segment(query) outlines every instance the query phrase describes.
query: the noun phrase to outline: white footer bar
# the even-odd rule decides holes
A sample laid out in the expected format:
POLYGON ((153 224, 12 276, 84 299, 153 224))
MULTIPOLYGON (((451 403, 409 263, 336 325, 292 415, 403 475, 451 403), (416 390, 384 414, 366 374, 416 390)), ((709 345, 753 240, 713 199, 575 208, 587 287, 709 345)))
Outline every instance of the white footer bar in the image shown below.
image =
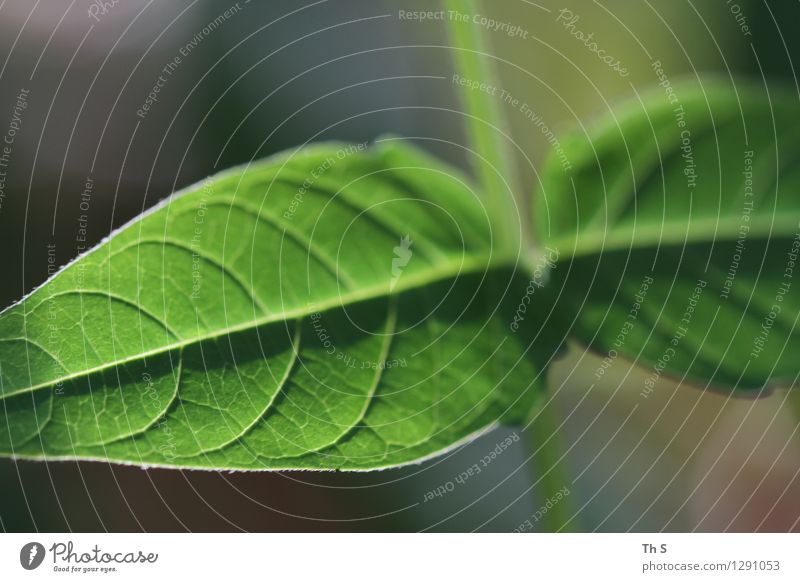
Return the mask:
POLYGON ((552 577, 563 580, 685 580, 758 581, 800 580, 800 536, 787 534, 350 534, 0 534, 0 580, 177 580, 179 576, 202 575, 202 579, 241 580, 298 580, 408 582, 435 580, 546 580, 552 577))

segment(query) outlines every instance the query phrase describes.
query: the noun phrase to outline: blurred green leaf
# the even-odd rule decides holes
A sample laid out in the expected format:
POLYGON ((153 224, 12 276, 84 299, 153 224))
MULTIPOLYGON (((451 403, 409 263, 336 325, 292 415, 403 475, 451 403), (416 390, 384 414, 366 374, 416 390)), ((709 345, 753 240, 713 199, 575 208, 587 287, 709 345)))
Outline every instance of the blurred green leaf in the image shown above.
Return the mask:
POLYGON ((544 170, 543 186, 536 201, 536 226, 540 243, 559 250, 560 263, 553 273, 553 284, 564 289, 561 300, 575 306, 577 314, 569 323, 575 336, 605 355, 607 366, 620 354, 640 362, 652 371, 641 390, 646 396, 663 373, 731 389, 756 389, 771 381, 793 382, 798 372, 800 285, 794 281, 800 244, 800 134, 795 130, 800 111, 796 95, 751 87, 735 89, 717 84, 668 86, 663 87, 606 115, 599 124, 564 141, 566 160, 553 156, 544 170))

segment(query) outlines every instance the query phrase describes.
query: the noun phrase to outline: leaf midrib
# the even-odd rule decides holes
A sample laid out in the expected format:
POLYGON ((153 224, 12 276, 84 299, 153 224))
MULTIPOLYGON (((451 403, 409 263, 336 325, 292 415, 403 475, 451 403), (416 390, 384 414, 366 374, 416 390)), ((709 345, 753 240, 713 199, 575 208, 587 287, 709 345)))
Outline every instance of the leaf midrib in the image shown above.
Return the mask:
POLYGON ((290 321, 307 317, 314 313, 326 311, 423 287, 462 274, 472 274, 497 269, 514 263, 514 259, 507 257, 495 257, 491 251, 488 255, 480 254, 447 264, 440 263, 429 271, 402 276, 393 291, 388 282, 360 289, 341 295, 337 295, 318 303, 310 303, 303 307, 271 314, 209 333, 178 341, 125 358, 119 359, 74 373, 61 376, 41 383, 0 394, 0 400, 14 396, 52 387, 57 384, 74 380, 107 370, 170 352, 184 349, 193 345, 283 321, 290 321))
MULTIPOLYGON (((654 228, 647 225, 641 227, 620 229, 615 228, 593 232, 577 232, 574 237, 549 240, 548 244, 560 249, 561 259, 629 249, 633 250, 655 246, 671 246, 704 242, 713 243, 736 240, 738 236, 738 226, 745 223, 738 216, 725 219, 715 217, 696 219, 690 222, 678 221, 658 223, 654 228)), ((773 238, 777 236, 790 237, 800 232, 800 216, 793 215, 783 216, 768 215, 763 217, 750 219, 747 240, 773 238)))

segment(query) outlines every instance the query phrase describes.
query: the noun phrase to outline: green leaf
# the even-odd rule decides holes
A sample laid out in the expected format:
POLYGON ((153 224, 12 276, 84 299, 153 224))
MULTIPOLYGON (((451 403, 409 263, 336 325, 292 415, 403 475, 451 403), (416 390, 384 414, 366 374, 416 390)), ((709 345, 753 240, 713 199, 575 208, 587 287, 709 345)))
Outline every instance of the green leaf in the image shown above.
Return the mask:
POLYGON ((576 314, 564 322, 578 339, 606 355, 605 368, 619 355, 638 361, 652 371, 641 390, 645 397, 665 374, 727 389, 756 389, 772 382, 794 383, 798 373, 800 290, 797 261, 800 244, 800 134, 795 130, 800 111, 797 95, 750 87, 743 89, 707 83, 703 86, 676 84, 672 103, 662 88, 613 112, 596 126, 563 140, 566 156, 574 169, 564 171, 562 161, 553 156, 544 171, 543 186, 536 202, 536 225, 540 244, 559 254, 559 264, 553 273, 553 284, 563 291, 561 301, 575 305, 576 314))
POLYGON ((524 416, 534 403, 543 360, 532 351, 530 334, 508 328, 527 283, 515 272, 513 259, 494 248, 487 214, 462 174, 391 138, 369 150, 360 145, 318 145, 227 172, 173 196, 65 268, 35 292, 0 315, 0 454, 33 459, 94 459, 151 465, 227 469, 361 469, 398 465, 433 455, 502 420, 512 422, 524 416))

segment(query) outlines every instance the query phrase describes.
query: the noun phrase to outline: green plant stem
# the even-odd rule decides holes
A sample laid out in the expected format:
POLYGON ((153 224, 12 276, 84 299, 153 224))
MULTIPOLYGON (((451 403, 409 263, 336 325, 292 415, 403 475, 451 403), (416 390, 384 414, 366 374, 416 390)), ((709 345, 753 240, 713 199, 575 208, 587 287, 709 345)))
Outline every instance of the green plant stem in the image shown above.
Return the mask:
POLYGON ((536 407, 530 416, 532 420, 526 429, 531 450, 538 451, 533 459, 534 481, 538 481, 537 490, 542 493, 538 501, 540 508, 549 500, 558 499, 558 494, 565 487, 570 491, 568 495, 553 503, 552 507, 543 515, 540 521, 543 531, 552 532, 569 532, 578 530, 577 520, 572 502, 572 485, 566 461, 565 449, 558 427, 555 405, 551 401, 545 406, 536 407))
MULTIPOLYGON (((528 264, 533 264, 534 250, 527 235, 529 229, 520 227, 521 218, 515 201, 520 189, 509 127, 502 110, 500 97, 490 92, 455 83, 466 117, 464 127, 474 153, 472 157, 473 168, 486 197, 495 235, 502 248, 512 253, 522 249, 528 264)), ((486 29, 473 23, 471 18, 457 19, 448 14, 447 22, 456 73, 467 83, 484 83, 489 87, 500 87, 494 68, 486 29)), ((542 473, 537 476, 543 496, 537 502, 540 506, 553 497, 565 486, 570 485, 563 459, 563 448, 552 406, 532 412, 536 420, 528 428, 533 449, 541 447, 536 457, 536 466, 542 473)), ((573 515, 568 496, 554 505, 543 517, 542 522, 547 531, 570 530, 567 522, 573 515)), ((480 0, 444 0, 444 9, 469 16, 480 13, 480 0)))
MULTIPOLYGON (((523 241, 520 214, 515 203, 515 196, 520 192, 514 152, 510 144, 509 126, 502 112, 500 97, 481 90, 454 83, 466 115, 464 127, 473 151, 472 160, 473 169, 486 198, 496 241, 506 250, 516 253, 523 241)), ((500 87, 494 70, 489 42, 484 28, 473 23, 471 17, 465 22, 460 19, 446 18, 456 74, 463 79, 485 84, 491 87, 500 87)), ((445 9, 463 14, 473 15, 480 12, 478 0, 444 0, 445 9)))

